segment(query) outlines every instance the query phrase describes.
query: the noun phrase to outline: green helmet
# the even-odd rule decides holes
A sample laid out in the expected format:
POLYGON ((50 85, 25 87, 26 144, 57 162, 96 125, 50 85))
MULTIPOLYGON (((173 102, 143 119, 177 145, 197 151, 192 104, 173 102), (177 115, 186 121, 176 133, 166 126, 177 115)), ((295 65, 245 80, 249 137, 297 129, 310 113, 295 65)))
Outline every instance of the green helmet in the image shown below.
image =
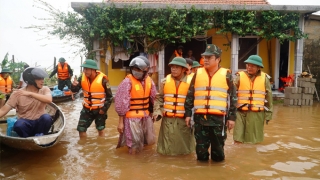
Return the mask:
POLYGON ((200 67, 202 66, 198 63, 200 62, 194 61, 193 62, 192 68, 200 67))
POLYGON ((95 61, 91 59, 86 59, 88 60, 85 60, 83 64, 80 66, 83 67, 93 69, 99 70, 97 69, 99 69, 97 65, 96 61, 95 61))
POLYGON ((248 63, 256 65, 262 68, 264 67, 262 63, 262 58, 260 56, 256 55, 251 55, 248 59, 244 61, 244 63, 248 63))
POLYGON ((1 72, 2 73, 12 73, 12 71, 8 68, 3 68, 1 72))
POLYGON ((62 56, 59 60, 59 62, 65 63, 64 62, 66 61, 62 56))
POLYGON ((180 57, 177 57, 173 58, 173 60, 167 65, 171 66, 169 65, 176 65, 181 66, 185 68, 188 68, 187 63, 185 59, 180 57))

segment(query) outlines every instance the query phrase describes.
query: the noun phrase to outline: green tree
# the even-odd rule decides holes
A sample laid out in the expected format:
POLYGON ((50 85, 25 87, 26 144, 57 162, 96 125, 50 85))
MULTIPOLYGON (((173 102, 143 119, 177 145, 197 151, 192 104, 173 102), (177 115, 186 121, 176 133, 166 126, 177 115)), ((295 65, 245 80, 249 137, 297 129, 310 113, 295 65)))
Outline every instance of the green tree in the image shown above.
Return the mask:
POLYGON ((269 40, 273 38, 277 38, 282 42, 286 40, 294 41, 307 36, 301 32, 298 25, 299 19, 299 13, 272 11, 274 10, 265 11, 233 10, 206 10, 193 8, 176 9, 170 6, 162 9, 146 9, 142 8, 141 4, 124 6, 124 8, 118 8, 114 5, 97 4, 90 4, 89 7, 81 9, 81 14, 73 12, 64 13, 45 2, 38 0, 40 7, 49 13, 52 18, 48 19, 42 19, 49 23, 42 26, 31 26, 26 28, 38 30, 44 30, 51 34, 71 42, 75 42, 84 44, 86 48, 80 50, 93 58, 96 51, 106 50, 109 46, 113 47, 117 46, 124 47, 129 54, 132 50, 137 50, 138 44, 142 45, 145 52, 158 51, 163 47, 171 43, 184 43, 191 40, 195 35, 204 34, 208 30, 212 28, 217 28, 219 33, 225 34, 229 33, 236 34, 240 36, 255 35, 260 37, 258 44, 263 39, 269 40), (102 44, 101 49, 93 49, 93 40, 99 40, 102 44))

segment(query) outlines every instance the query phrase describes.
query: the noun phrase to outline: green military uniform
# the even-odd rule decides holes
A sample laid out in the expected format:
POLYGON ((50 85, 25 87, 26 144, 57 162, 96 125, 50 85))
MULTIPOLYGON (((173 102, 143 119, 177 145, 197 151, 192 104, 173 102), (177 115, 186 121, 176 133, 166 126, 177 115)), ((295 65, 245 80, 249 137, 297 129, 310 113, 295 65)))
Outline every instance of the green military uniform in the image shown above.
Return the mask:
MULTIPOLYGON (((237 101, 236 90, 233 85, 232 73, 227 73, 226 78, 229 89, 227 93, 229 94, 230 98, 230 107, 226 116, 227 117, 211 114, 206 115, 202 114, 194 114, 195 129, 196 147, 197 154, 198 160, 208 160, 209 156, 208 149, 211 143, 211 159, 215 161, 220 161, 224 160, 225 155, 224 154, 224 143, 227 137, 226 130, 227 128, 224 123, 224 118, 227 120, 231 120, 235 121, 236 117, 236 106, 237 101), (224 132, 224 136, 222 136, 222 132, 224 132)), ((185 104, 185 108, 186 112, 185 117, 191 117, 192 113, 192 109, 194 106, 194 96, 195 90, 194 86, 195 78, 197 74, 195 74, 191 82, 185 104)))
MULTIPOLYGON (((267 120, 272 120, 273 104, 272 93, 270 81, 268 77, 266 79, 265 77, 266 97, 265 95, 267 101, 264 106, 268 108, 268 110, 266 111, 257 112, 249 111, 237 111, 237 117, 234 130, 233 137, 234 140, 239 142, 248 143, 258 143, 263 141, 264 137, 264 121, 267 120)), ((240 77, 237 73, 237 75, 234 81, 235 86, 238 88, 240 83, 240 77)), ((245 70, 245 72, 250 78, 252 82, 255 78, 257 76, 261 76, 261 71, 255 76, 253 75, 249 75, 245 70)))
MULTIPOLYGON (((236 117, 236 105, 237 101, 236 90, 233 84, 232 74, 229 71, 226 75, 226 79, 229 89, 226 91, 229 96, 229 102, 227 102, 230 106, 227 112, 226 116, 217 115, 213 114, 194 114, 195 130, 196 147, 197 159, 201 161, 205 161, 209 160, 209 154, 208 150, 211 144, 211 159, 214 161, 223 161, 225 157, 224 152, 224 143, 227 137, 226 132, 227 127, 224 120, 230 120, 235 121, 236 117)), ((195 73, 190 85, 186 99, 185 106, 185 117, 192 117, 192 110, 194 106, 195 92, 195 86, 194 88, 197 73, 195 73)), ((221 50, 217 46, 213 45, 208 45, 208 47, 203 55, 221 55, 221 50)))
MULTIPOLYGON (((190 129, 186 124, 184 118, 163 116, 164 94, 164 86, 166 82, 166 78, 161 80, 159 92, 156 96, 153 115, 163 119, 162 120, 158 138, 157 148, 157 152, 161 154, 168 155, 176 155, 189 154, 195 151, 195 141, 194 136, 190 129)), ((187 74, 179 80, 174 80, 177 88, 180 82, 187 82, 187 74)))
MULTIPOLYGON (((104 92, 106 96, 105 99, 104 106, 100 108, 91 110, 87 108, 84 106, 80 113, 79 121, 77 126, 77 130, 80 132, 86 132, 88 127, 92 124, 93 120, 94 122, 95 120, 96 128, 99 131, 105 129, 105 122, 108 117, 107 115, 107 111, 109 108, 112 102, 113 97, 111 89, 108 80, 104 78, 103 77, 101 83, 105 90, 104 92), (100 114, 99 111, 101 110, 105 112, 104 114, 100 114)), ((98 68, 96 62, 92 60, 88 59, 80 66, 83 67, 98 70, 98 68)), ((71 91, 74 92, 78 92, 82 87, 82 83, 81 85, 83 73, 78 79, 78 82, 77 86, 72 85, 71 87, 71 91)))

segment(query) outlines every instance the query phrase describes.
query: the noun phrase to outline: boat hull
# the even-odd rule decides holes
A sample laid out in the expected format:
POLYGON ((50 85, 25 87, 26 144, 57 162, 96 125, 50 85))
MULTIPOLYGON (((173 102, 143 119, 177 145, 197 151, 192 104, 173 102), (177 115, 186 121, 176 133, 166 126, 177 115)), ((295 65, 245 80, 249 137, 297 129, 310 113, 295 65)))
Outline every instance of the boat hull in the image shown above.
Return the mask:
POLYGON ((0 124, 0 142, 8 146, 19 149, 32 150, 39 150, 49 148, 57 144, 60 140, 62 138, 65 127, 65 119, 64 115, 60 109, 53 103, 51 103, 46 106, 46 110, 48 114, 53 115, 55 114, 57 110, 59 115, 57 119, 50 130, 48 135, 30 137, 26 138, 17 137, 9 136, 6 135, 7 128, 7 124, 5 123, 0 124))

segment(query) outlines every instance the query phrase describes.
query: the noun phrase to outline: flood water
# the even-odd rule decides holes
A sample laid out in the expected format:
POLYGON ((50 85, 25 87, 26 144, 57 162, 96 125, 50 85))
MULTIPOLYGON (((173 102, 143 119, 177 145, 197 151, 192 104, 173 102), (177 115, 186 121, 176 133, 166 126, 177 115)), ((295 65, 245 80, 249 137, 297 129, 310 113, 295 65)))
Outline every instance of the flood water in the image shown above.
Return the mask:
MULTIPOLYGON (((14 149, 1 144, 0 179, 43 179, 47 180, 64 179, 84 179, 88 180, 103 179, 174 179, 178 180, 191 179, 279 179, 283 180, 292 179, 297 180, 304 179, 308 180, 320 178, 320 104, 316 102, 313 106, 295 107, 286 107, 281 104, 275 105, 273 119, 265 128, 265 139, 263 143, 256 145, 241 144, 243 145, 232 145, 232 131, 227 139, 225 148, 226 160, 221 163, 210 162, 206 163, 197 162, 195 153, 183 156, 165 156, 157 154, 155 145, 145 147, 143 151, 136 155, 129 155, 126 148, 116 149, 118 137, 117 127, 118 117, 114 110, 114 104, 109 108, 106 132, 106 137, 98 137, 93 123, 87 132, 88 136, 87 140, 79 140, 76 128, 81 107, 81 99, 58 104, 65 114, 67 124, 63 138, 56 146, 42 151, 27 151, 14 149)), ((155 128, 157 135, 161 123, 156 121, 155 128)))

